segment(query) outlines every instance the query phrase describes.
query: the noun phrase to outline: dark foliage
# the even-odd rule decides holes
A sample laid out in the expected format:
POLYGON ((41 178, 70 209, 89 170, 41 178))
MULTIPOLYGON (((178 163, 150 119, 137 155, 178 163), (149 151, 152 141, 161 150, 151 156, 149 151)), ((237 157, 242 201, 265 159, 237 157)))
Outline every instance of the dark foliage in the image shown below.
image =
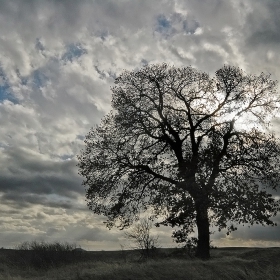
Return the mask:
POLYGON ((70 262, 77 262, 81 257, 82 252, 76 251, 77 247, 76 244, 64 243, 58 242, 50 243, 42 241, 43 242, 33 241, 27 242, 22 243, 17 246, 14 254, 11 254, 11 261, 18 266, 24 266, 28 265, 39 269, 60 266, 70 262))

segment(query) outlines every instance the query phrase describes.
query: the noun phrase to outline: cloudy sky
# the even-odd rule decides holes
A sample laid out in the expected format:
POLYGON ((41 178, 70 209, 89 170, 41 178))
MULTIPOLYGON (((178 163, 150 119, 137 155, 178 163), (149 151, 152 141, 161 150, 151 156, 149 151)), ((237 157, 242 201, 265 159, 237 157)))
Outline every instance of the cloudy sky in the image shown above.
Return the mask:
MULTIPOLYGON (((274 79, 280 79, 280 58, 279 54, 280 40, 280 2, 275 0, 111 0, 9 0, 0 2, 0 210, 0 247, 12 247, 22 241, 31 240, 60 241, 75 242, 88 250, 119 249, 124 242, 123 233, 115 229, 108 231, 103 224, 104 218, 94 215, 87 209, 84 196, 84 188, 77 173, 77 155, 83 147, 84 135, 110 110, 111 90, 114 80, 124 69, 132 70, 148 63, 166 62, 175 66, 191 65, 212 74, 224 64, 232 64, 252 73, 271 73, 274 79)), ((228 237, 222 232, 213 236, 215 246, 280 246, 280 227, 254 227, 250 228, 244 227, 228 237)), ((160 227, 157 231, 163 246, 176 246, 170 237, 172 230, 160 227)), ((275 130, 280 131, 276 121, 275 130)))

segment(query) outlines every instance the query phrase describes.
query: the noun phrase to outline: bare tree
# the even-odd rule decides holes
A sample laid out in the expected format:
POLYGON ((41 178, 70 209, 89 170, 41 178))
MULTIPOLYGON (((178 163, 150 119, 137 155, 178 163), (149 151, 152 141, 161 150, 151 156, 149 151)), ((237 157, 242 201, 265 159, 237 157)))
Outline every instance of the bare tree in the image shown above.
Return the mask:
POLYGON ((226 228, 229 232, 236 229, 237 224, 249 224, 275 225, 271 218, 276 215, 279 209, 279 201, 272 196, 268 189, 276 189, 280 181, 279 162, 279 140, 268 130, 269 122, 278 110, 280 101, 275 82, 267 74, 253 75, 247 74, 237 67, 225 66, 218 70, 214 78, 191 67, 176 68, 163 64, 147 66, 137 71, 126 71, 115 80, 112 104, 113 110, 105 116, 100 125, 90 131, 86 137, 85 148, 79 157, 79 172, 85 178, 83 183, 86 187, 87 206, 96 213, 107 215, 107 227, 118 226, 122 228, 129 226, 135 220, 141 211, 152 208, 156 215, 165 215, 165 220, 160 224, 182 227, 173 234, 178 241, 183 240, 197 228, 198 236, 197 257, 210 258, 209 225, 217 226, 219 230, 226 228))
POLYGON ((147 218, 142 218, 138 223, 134 225, 131 230, 127 232, 126 231, 125 236, 135 244, 134 249, 140 249, 142 257, 147 258, 151 257, 154 253, 156 248, 158 248, 159 244, 158 240, 158 236, 151 234, 151 230, 153 225, 151 220, 147 218))

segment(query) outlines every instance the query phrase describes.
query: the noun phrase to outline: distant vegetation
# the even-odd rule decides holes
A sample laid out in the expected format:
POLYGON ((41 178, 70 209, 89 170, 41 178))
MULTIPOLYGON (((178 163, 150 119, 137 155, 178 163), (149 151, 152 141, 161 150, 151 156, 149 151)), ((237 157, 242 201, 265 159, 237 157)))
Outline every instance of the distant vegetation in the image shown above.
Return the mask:
POLYGON ((52 267, 58 267, 67 264, 75 262, 77 258, 79 258, 82 253, 79 249, 76 244, 72 244, 67 242, 57 242, 33 241, 28 241, 21 243, 15 247, 15 250, 10 250, 2 249, 0 255, 4 257, 6 254, 7 261, 4 262, 8 265, 12 264, 12 265, 20 268, 31 267, 34 269, 48 269, 52 267))
POLYGON ((182 249, 174 248, 168 249, 158 248, 155 256, 144 261, 140 257, 141 255, 139 250, 117 251, 84 252, 66 251, 45 251, 23 250, 12 250, 4 249, 0 250, 0 279, 10 279, 19 280, 23 279, 58 280, 81 280, 85 279, 105 280, 144 279, 150 280, 191 279, 216 280, 220 279, 227 280, 233 279, 256 280, 271 280, 280 279, 280 248, 218 248, 211 251, 211 259, 206 261, 191 257, 187 254, 186 249, 182 249), (39 258, 45 255, 45 259, 39 258))
POLYGON ((66 242, 62 243, 60 242, 56 242, 50 243, 43 241, 26 241, 16 246, 16 249, 19 250, 26 250, 45 251, 71 251, 77 248, 77 245, 66 242))

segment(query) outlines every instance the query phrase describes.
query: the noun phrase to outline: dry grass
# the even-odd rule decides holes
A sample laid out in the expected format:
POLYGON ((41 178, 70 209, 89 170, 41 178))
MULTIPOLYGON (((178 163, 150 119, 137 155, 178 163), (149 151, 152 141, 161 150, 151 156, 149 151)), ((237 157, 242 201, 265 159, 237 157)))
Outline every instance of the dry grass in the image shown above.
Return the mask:
POLYGON ((69 263, 60 262, 44 268, 37 268, 26 260, 24 264, 13 261, 23 252, 12 250, 0 250, 0 279, 36 279, 44 280, 51 279, 62 280, 102 279, 106 280, 131 279, 135 280, 140 279, 154 280, 185 279, 204 279, 202 280, 219 279, 228 280, 232 279, 265 280, 280 279, 280 248, 270 248, 266 249, 250 248, 223 248, 212 250, 212 258, 208 261, 187 258, 180 250, 168 249, 160 249, 157 258, 142 262, 139 261, 139 255, 135 252, 130 251, 124 252, 84 252, 80 255, 72 255, 71 260, 69 256, 69 263))

